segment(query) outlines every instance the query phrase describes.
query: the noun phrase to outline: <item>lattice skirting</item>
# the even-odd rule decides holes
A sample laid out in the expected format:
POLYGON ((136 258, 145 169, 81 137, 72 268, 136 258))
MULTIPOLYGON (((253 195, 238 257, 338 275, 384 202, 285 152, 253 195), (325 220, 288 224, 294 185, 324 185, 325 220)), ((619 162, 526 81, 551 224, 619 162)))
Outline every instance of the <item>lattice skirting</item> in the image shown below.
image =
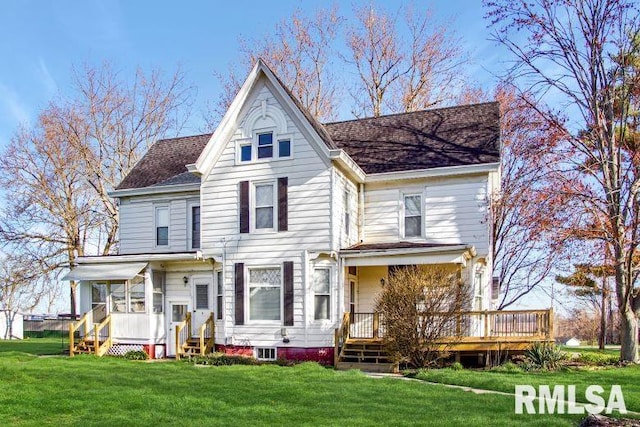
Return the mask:
POLYGON ((143 344, 115 344, 108 350, 107 354, 113 356, 124 356, 127 352, 134 351, 145 351, 143 344))

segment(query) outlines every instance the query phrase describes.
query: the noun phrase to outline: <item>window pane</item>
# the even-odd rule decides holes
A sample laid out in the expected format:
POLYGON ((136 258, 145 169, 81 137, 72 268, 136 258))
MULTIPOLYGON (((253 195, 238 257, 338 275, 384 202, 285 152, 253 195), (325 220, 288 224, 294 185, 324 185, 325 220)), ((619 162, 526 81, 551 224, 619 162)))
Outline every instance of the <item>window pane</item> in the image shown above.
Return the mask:
POLYGON ((223 278, 222 271, 218 271, 216 272, 217 280, 217 294, 220 295, 222 294, 223 284, 223 278))
POLYGON ((156 226, 160 227, 161 226, 168 226, 169 222, 169 213, 168 208, 157 208, 156 211, 156 226))
POLYGON ((223 310, 223 299, 222 295, 219 295, 217 298, 217 304, 216 308, 217 314, 217 319, 221 319, 224 317, 222 316, 223 310))
POLYGON ((125 284, 111 284, 111 306, 112 304, 111 312, 126 312, 125 288, 125 284))
POLYGON ((251 161, 252 153, 252 146, 250 145, 243 145, 240 147, 241 153, 240 160, 244 162, 247 161, 251 161))
POLYGON ((323 319, 330 319, 329 312, 329 302, 330 300, 329 295, 316 295, 314 300, 315 304, 314 313, 314 317, 316 320, 323 319))
POLYGON ((202 309, 209 310, 209 288, 208 284, 196 284, 195 288, 196 294, 196 309, 202 309))
POLYGON ((140 278, 135 278, 129 284, 129 302, 130 312, 141 313, 145 312, 145 286, 144 279, 140 278))
POLYGON ((264 208, 256 208, 256 229, 268 229, 273 228, 273 207, 268 207, 264 208))
POLYGON ((329 275, 330 271, 329 269, 315 269, 313 276, 313 293, 319 293, 328 294, 330 291, 330 279, 329 275))
POLYGON ((290 157, 291 153, 290 146, 290 140, 282 140, 280 141, 279 142, 279 157, 290 157))
POLYGON ((157 227, 156 230, 156 244, 159 246, 164 246, 168 245, 168 227, 157 227))
POLYGON ((192 206, 192 225, 191 230, 192 244, 192 248, 200 248, 200 206, 192 206))
POLYGON ((250 320, 280 320, 280 287, 257 287, 250 290, 250 320))
POLYGON ((260 134, 258 137, 258 158, 269 158, 273 157, 273 137, 272 133, 268 133, 264 134, 260 134))
POLYGON ((258 139, 258 144, 259 146, 272 145, 273 141, 273 134, 271 133, 265 133, 263 134, 259 134, 258 139))
POLYGON ((184 320, 187 312, 187 305, 172 305, 172 322, 180 322, 184 320))
POLYGON ((256 201, 256 206, 273 206, 273 185, 268 184, 266 185, 256 185, 255 189, 256 201))
POLYGON ((162 313, 163 311, 163 294, 161 293, 154 292, 153 295, 153 312, 156 313, 162 313))
POLYGON ((256 285, 271 286, 280 286, 281 280, 281 273, 279 268, 262 268, 260 269, 251 269, 249 272, 249 280, 252 286, 256 285))
POLYGON ((105 303, 106 301, 107 293, 107 289, 106 284, 101 283, 99 284, 93 284, 92 287, 92 303, 96 304, 99 303, 105 303))
POLYGON ((266 146, 264 147, 258 147, 258 157, 259 159, 264 158, 269 158, 273 157, 273 147, 271 146, 266 146))
POLYGON ((413 217, 405 217, 405 237, 420 236, 421 234, 421 216, 415 216, 413 217))
POLYGON ((421 196, 418 195, 414 196, 405 196, 405 216, 412 216, 421 215, 421 196))

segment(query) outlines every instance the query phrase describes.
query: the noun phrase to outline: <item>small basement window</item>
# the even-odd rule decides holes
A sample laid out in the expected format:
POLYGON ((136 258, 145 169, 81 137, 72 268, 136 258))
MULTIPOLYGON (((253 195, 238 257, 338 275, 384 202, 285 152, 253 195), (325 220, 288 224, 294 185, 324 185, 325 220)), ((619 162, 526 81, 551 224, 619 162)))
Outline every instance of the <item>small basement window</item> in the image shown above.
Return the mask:
POLYGON ((256 348, 255 349, 255 356, 257 360, 268 361, 273 361, 277 360, 277 349, 272 347, 258 347, 256 348))

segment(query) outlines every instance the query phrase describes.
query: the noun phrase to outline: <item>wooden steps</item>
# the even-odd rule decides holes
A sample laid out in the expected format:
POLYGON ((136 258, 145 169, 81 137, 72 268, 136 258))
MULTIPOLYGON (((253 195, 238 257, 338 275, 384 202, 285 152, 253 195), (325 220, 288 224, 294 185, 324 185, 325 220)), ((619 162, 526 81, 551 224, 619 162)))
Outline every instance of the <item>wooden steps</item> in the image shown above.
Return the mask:
POLYGON ((382 342, 369 340, 348 340, 345 344, 335 368, 340 370, 353 369, 357 369, 370 372, 394 372, 397 370, 395 364, 391 362, 386 351, 384 349, 382 342))
MULTIPOLYGON (((182 356, 190 357, 193 356, 197 356, 202 354, 201 350, 200 341, 199 337, 191 337, 187 339, 186 343, 182 345, 183 352, 182 356)), ((204 354, 208 353, 206 350, 204 354)))

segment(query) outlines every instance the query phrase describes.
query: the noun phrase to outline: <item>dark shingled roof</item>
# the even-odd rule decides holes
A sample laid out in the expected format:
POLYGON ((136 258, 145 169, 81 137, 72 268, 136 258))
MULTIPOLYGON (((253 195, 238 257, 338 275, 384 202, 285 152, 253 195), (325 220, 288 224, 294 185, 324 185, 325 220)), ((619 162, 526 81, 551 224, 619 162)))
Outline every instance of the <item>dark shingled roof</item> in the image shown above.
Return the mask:
POLYGON ((195 163, 209 140, 212 134, 202 134, 204 135, 191 136, 160 140, 153 144, 144 156, 139 161, 116 189, 118 190, 147 187, 157 185, 171 185, 193 183, 198 183, 201 179, 187 171, 185 165, 195 163))
POLYGON ((379 173, 426 169, 438 167, 470 165, 495 162, 499 162, 499 110, 497 102, 491 102, 383 116, 325 124, 328 133, 335 144, 346 151, 357 164, 367 173, 379 173))
POLYGON ((460 246, 460 244, 427 243, 414 242, 400 241, 401 242, 381 243, 360 243, 341 250, 341 252, 351 252, 380 250, 399 249, 409 249, 432 248, 441 247, 460 246))
MULTIPOLYGON (((287 88, 287 93, 318 132, 328 148, 343 148, 367 174, 377 173, 417 170, 449 166, 457 166, 499 162, 499 111, 497 102, 467 105, 331 123, 322 125, 315 121, 287 88)), ((161 140, 153 145, 117 188, 117 190, 154 186, 199 183, 199 178, 187 172, 185 165, 195 163, 212 134, 193 136, 161 140)))

